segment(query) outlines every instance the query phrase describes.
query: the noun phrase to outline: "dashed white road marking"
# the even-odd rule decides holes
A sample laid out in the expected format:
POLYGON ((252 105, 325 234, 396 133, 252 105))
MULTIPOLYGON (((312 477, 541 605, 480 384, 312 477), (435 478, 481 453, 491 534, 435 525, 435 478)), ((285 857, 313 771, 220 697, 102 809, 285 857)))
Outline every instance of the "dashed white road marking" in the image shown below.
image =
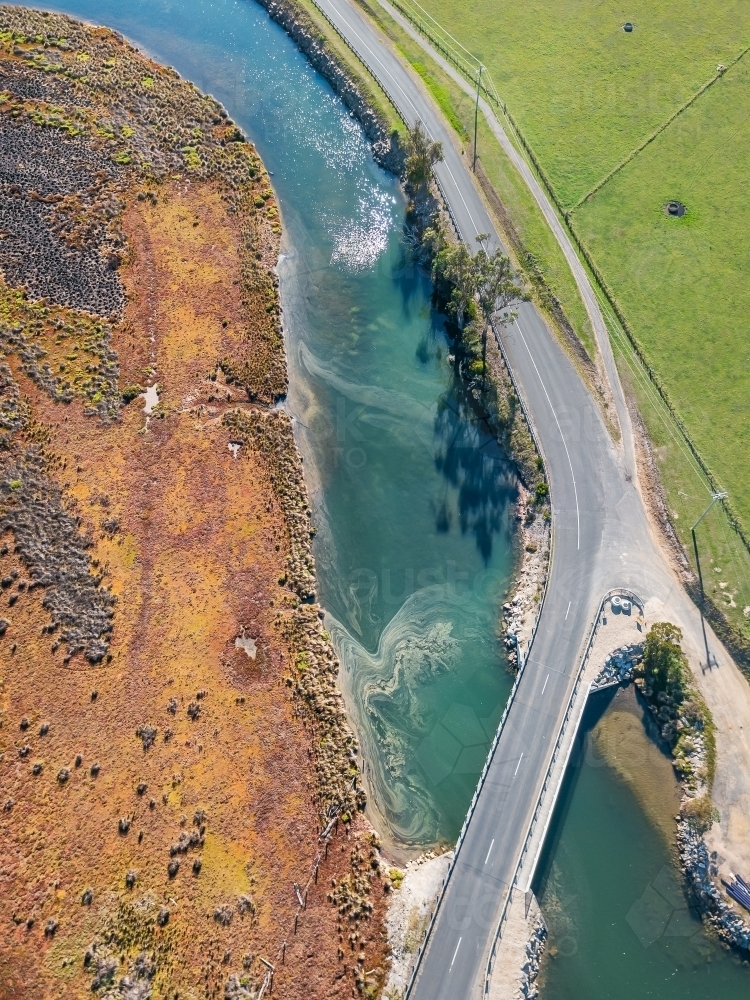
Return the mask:
POLYGON ((580 514, 577 493, 577 487, 570 454, 556 413, 534 358, 529 348, 520 326, 516 319, 515 324, 522 339, 543 389, 556 423, 559 430, 569 464, 574 490, 576 504, 577 526, 577 547, 580 551, 580 514))
POLYGON ((494 838, 493 838, 489 847, 486 858, 484 864, 486 865, 491 853, 492 849, 494 845, 494 838))
POLYGON ((452 969, 454 963, 463 937, 459 937, 459 940, 454 953, 453 959, 452 959, 449 971, 452 969))

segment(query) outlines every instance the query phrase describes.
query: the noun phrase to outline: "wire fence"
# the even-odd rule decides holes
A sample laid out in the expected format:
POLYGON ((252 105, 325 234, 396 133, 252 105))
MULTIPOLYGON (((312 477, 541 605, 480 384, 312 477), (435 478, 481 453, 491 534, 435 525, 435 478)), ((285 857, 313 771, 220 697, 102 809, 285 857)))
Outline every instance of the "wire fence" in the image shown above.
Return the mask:
MULTIPOLYGON (((697 572, 691 529, 720 488, 715 479, 707 473, 689 440, 656 386, 641 356, 633 347, 603 295, 600 304, 620 369, 638 403, 638 408, 652 446, 651 450, 663 496, 654 498, 667 528, 674 532, 674 539, 681 548, 685 568, 697 572)), ((707 602, 704 613, 745 671, 750 670, 750 554, 741 526, 726 499, 717 502, 696 531, 707 602)), ((700 603, 701 598, 696 575, 688 586, 694 600, 700 603)))

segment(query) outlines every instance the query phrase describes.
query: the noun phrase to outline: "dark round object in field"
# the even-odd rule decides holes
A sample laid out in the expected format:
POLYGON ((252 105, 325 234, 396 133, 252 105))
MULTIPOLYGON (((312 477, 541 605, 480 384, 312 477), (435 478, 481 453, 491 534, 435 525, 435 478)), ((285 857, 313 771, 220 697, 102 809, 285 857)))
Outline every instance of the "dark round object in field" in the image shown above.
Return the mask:
POLYGON ((43 769, 43 765, 38 762, 33 765, 32 770, 33 775, 37 776, 41 774, 43 769))
POLYGON ((681 202, 673 200, 666 204, 665 209, 667 214, 673 217, 683 217, 686 213, 686 206, 681 202))
POLYGON ((623 30, 627 33, 631 33, 634 29, 634 25, 630 22, 626 22, 623 26, 623 30))
POLYGON ((169 878, 174 878, 177 874, 179 870, 179 861, 173 859, 168 866, 168 874, 169 878))

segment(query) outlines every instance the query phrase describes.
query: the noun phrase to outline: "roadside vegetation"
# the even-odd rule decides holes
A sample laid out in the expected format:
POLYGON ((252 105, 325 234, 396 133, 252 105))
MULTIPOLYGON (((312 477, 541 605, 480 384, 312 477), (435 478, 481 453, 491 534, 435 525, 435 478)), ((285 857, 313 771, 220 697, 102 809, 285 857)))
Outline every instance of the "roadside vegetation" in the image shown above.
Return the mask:
POLYGON ((442 214, 432 180, 432 167, 443 158, 441 144, 427 140, 421 122, 409 131, 406 144, 405 188, 409 198, 406 239, 415 259, 431 269, 436 306, 448 317, 447 332, 452 342, 452 361, 473 408, 489 425, 506 452, 514 461, 524 486, 534 493, 537 505, 548 519, 548 487, 544 480, 542 460, 538 454, 508 372, 496 343, 492 325, 507 322, 513 317, 512 306, 530 296, 515 277, 510 259, 499 250, 489 254, 484 244, 487 238, 483 233, 478 236, 479 249, 475 251, 457 240, 442 214))

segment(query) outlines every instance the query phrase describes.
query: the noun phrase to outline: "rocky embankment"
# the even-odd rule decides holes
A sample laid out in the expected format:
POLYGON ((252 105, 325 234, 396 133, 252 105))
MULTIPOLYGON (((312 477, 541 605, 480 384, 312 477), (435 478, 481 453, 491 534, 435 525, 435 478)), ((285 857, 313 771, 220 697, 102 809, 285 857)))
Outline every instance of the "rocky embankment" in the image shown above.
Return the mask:
POLYGON ((372 145, 374 158, 385 169, 399 176, 403 173, 405 155, 398 134, 389 130, 388 125, 368 101, 361 87, 351 74, 331 52, 325 40, 306 12, 289 0, 258 0, 272 18, 284 28, 317 71, 330 83, 333 89, 361 124, 372 145))
POLYGON ((536 984, 539 972, 548 932, 541 912, 536 920, 532 934, 526 946, 526 959, 521 970, 522 977, 519 992, 520 997, 524 1000, 536 1000, 539 994, 539 990, 536 984))
POLYGON ((682 819, 678 824, 678 844, 681 864, 689 889, 696 900, 704 920, 712 927, 726 944, 745 951, 750 951, 750 927, 716 885, 715 880, 718 874, 716 853, 710 854, 702 835, 689 821, 682 819))
POLYGON ((631 643, 621 646, 609 655, 599 673, 592 683, 592 690, 600 689, 611 685, 630 682, 634 679, 636 666, 641 662, 643 653, 643 642, 639 643, 631 643))
POLYGON ((524 656, 531 641, 533 629, 539 613, 549 562, 550 529, 549 522, 544 516, 547 508, 536 503, 534 496, 519 484, 519 496, 516 517, 520 527, 522 554, 514 596, 503 605, 503 613, 500 631, 512 668, 517 669, 519 664, 518 651, 524 656))

